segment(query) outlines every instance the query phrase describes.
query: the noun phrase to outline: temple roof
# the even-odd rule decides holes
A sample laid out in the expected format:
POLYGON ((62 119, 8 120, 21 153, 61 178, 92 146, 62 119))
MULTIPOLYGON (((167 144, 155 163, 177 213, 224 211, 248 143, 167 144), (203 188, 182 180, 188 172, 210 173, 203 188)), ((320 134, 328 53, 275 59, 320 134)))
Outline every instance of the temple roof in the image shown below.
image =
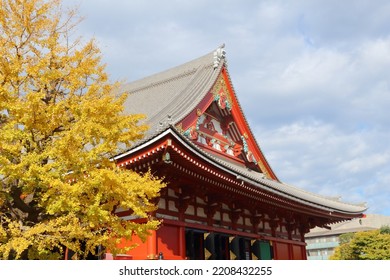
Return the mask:
MULTIPOLYGON (((188 138, 184 137, 182 132, 176 128, 177 124, 190 114, 206 96, 214 86, 222 70, 226 65, 225 54, 223 46, 201 57, 181 65, 128 84, 124 85, 120 90, 129 94, 125 104, 125 113, 129 114, 140 113, 147 115, 146 123, 150 126, 146 133, 144 139, 137 143, 128 151, 116 157, 117 160, 125 157, 141 147, 151 143, 162 134, 170 133, 185 143, 188 148, 192 149, 202 157, 219 167, 235 174, 252 185, 286 198, 327 211, 334 211, 354 215, 364 212, 366 207, 359 204, 350 204, 338 200, 315 194, 281 182, 274 176, 273 178, 255 170, 250 170, 246 166, 230 160, 226 157, 201 148, 188 138)), ((245 121, 245 117, 240 106, 240 111, 245 121)), ((261 152, 260 148, 256 148, 261 152)))
POLYGON ((140 113, 144 114, 148 117, 146 121, 149 127, 146 137, 152 135, 157 131, 167 127, 171 124, 175 124, 185 117, 204 97, 209 91, 216 80, 224 63, 224 58, 220 59, 217 65, 214 65, 214 51, 201 57, 181 65, 142 79, 125 85, 121 89, 122 92, 127 92, 129 96, 125 103, 125 113, 129 114, 140 113))
MULTIPOLYGON (((226 69, 226 63, 224 45, 207 54, 198 58, 183 64, 130 83, 123 85, 119 91, 125 92, 129 95, 124 105, 126 114, 131 114, 138 113, 146 115, 147 119, 145 121, 149 128, 145 135, 146 139, 172 125, 176 125, 192 112, 196 107, 205 97, 209 93, 220 77, 222 69, 226 69)), ((254 137, 252 136, 254 140, 256 148, 262 159, 264 170, 271 178, 278 179, 268 163, 254 137)), ((249 125, 237 99, 237 106, 248 130, 248 134, 252 135, 249 125)), ((229 76, 227 82, 231 83, 229 76)))
POLYGON ((325 228, 316 227, 311 230, 310 233, 306 234, 306 237, 311 238, 326 236, 339 235, 345 233, 357 232, 380 229, 383 226, 390 226, 390 217, 382 215, 374 214, 366 214, 364 218, 359 219, 355 219, 334 224, 330 225, 330 228, 325 229, 325 228))

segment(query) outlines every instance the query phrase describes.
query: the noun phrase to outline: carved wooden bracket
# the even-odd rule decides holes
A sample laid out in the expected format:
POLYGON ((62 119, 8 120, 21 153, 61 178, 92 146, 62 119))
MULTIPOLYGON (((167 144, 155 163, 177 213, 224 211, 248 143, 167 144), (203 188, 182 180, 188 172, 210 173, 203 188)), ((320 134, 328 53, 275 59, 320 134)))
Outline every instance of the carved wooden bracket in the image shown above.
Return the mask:
POLYGON ((193 200, 193 198, 192 196, 184 195, 180 195, 178 200, 175 201, 175 205, 177 209, 178 209, 180 213, 184 213, 187 209, 190 204, 193 200))

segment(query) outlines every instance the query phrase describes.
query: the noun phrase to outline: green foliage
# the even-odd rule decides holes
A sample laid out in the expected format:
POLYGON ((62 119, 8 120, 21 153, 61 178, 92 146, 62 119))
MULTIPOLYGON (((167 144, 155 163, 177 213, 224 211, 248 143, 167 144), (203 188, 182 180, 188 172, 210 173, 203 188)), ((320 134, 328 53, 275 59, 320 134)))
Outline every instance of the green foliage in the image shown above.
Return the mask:
POLYGON ((119 147, 126 149, 142 137, 147 127, 139 125, 142 115, 123 115, 123 105, 126 95, 118 96, 114 94, 116 85, 110 83, 101 60, 100 52, 93 39, 83 44, 69 37, 75 24, 75 11, 63 14, 59 0, 1 0, 0 5, 0 213, 0 258, 6 259, 13 258, 54 259, 63 257, 65 248, 72 250, 81 258, 89 254, 96 254, 96 247, 101 245, 115 254, 121 252, 117 247, 118 240, 122 238, 130 239, 134 233, 145 239, 149 230, 157 229, 159 222, 150 218, 148 214, 157 208, 151 201, 158 196, 164 184, 150 174, 142 175, 118 168, 110 158, 122 151, 119 147), (148 221, 143 224, 122 221, 114 212, 118 207, 132 210, 134 214, 148 221))
POLYGON ((349 242, 344 243, 337 247, 334 254, 332 255, 330 259, 337 260, 390 260, 390 235, 387 231, 387 229, 383 230, 381 229, 379 230, 375 230, 355 233, 349 242))
POLYGON ((380 229, 380 233, 383 234, 390 234, 390 226, 382 226, 380 229))
POLYGON ((349 243, 352 238, 353 238, 355 233, 344 233, 346 234, 341 234, 339 237, 339 242, 340 244, 344 244, 349 243))

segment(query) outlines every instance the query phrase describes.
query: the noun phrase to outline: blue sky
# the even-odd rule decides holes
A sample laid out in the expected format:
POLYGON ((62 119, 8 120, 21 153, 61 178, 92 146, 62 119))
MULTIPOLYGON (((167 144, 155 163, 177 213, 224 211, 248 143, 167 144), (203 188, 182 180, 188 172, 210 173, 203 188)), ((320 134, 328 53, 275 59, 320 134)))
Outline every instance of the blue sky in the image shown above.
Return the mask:
POLYGON ((134 0, 130 1, 108 0, 67 0, 65 5, 79 5, 79 14, 85 18, 78 27, 78 32, 86 39, 95 37, 99 43, 108 72, 113 80, 132 81, 183 63, 208 53, 222 44, 226 44, 228 67, 235 90, 257 140, 269 162, 280 180, 307 190, 324 195, 337 196, 348 202, 367 202, 369 208, 368 213, 390 215, 390 20, 390 2, 385 0, 328 1, 228 1, 134 0))

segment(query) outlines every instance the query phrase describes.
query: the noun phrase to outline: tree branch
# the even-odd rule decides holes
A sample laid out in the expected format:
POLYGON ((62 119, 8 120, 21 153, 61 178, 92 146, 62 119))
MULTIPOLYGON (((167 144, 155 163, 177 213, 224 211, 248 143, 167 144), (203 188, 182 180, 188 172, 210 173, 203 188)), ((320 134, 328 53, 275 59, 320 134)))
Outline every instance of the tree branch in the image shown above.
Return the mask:
POLYGON ((32 213, 34 210, 22 200, 20 196, 22 195, 21 189, 15 184, 11 187, 11 189, 10 193, 12 200, 12 206, 26 213, 32 213))

